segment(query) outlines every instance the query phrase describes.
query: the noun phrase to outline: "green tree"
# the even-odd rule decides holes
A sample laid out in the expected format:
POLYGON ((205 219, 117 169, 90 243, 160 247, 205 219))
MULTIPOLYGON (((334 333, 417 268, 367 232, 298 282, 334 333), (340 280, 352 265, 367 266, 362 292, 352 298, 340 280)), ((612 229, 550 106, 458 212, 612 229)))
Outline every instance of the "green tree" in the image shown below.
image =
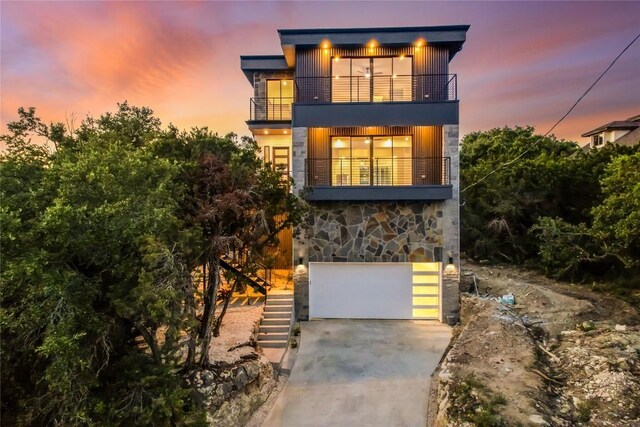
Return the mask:
POLYGON ((9 134, 1 136, 8 148, 1 158, 2 174, 0 303, 3 423, 78 425, 188 425, 204 423, 203 414, 182 377, 199 362, 207 367, 210 344, 222 322, 222 316, 213 317, 217 304, 223 304, 218 258, 233 247, 244 251, 247 269, 260 258, 263 246, 272 242, 279 228, 298 223, 305 212, 302 203, 290 193, 278 173, 265 166, 257 157, 255 142, 230 135, 221 137, 202 127, 184 133, 171 126, 164 131, 151 110, 122 103, 116 112, 84 120, 73 134, 60 124, 44 125, 32 109, 19 111, 19 120, 8 125, 9 134), (202 292, 193 279, 193 271, 205 267, 209 277, 202 292), (32 138, 47 138, 55 149, 50 151, 33 142, 32 138), (203 299, 205 316, 197 317, 198 303, 203 299))

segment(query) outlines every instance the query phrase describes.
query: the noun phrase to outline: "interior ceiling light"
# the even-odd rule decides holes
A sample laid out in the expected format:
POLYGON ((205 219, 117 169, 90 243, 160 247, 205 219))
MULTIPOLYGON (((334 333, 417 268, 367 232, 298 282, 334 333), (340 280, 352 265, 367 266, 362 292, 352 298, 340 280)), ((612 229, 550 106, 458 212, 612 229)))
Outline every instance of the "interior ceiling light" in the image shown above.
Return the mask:
POLYGON ((364 143, 365 142, 367 144, 371 143, 370 142, 370 139, 365 139, 364 143))
POLYGON ((265 135, 269 134, 268 130, 265 130, 264 133, 265 135))
POLYGON ((287 81, 285 80, 283 80, 282 83, 285 87, 287 85, 287 81))

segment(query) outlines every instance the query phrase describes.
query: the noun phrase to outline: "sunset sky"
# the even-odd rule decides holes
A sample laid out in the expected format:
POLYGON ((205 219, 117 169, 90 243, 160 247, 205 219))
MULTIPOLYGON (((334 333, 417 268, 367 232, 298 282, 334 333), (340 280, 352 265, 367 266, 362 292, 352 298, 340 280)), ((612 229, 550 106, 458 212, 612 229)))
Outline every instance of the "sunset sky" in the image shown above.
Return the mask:
MULTIPOLYGON (((533 125, 541 134, 549 129, 640 30, 640 2, 213 2, 1 2, 1 132, 5 132, 7 122, 15 119, 18 106, 35 106, 46 121, 65 121, 65 117, 95 115, 116 109, 116 103, 127 99, 131 104, 151 107, 165 124, 172 123, 181 128, 206 125, 220 133, 248 134, 244 121, 248 118, 252 89, 239 67, 241 54, 281 54, 277 29, 471 24, 465 45, 451 63, 451 73, 457 73, 461 134, 506 125, 533 125)), ((556 136, 585 143, 580 134, 612 120, 621 120, 640 113, 640 40, 623 57, 555 132, 556 136)))

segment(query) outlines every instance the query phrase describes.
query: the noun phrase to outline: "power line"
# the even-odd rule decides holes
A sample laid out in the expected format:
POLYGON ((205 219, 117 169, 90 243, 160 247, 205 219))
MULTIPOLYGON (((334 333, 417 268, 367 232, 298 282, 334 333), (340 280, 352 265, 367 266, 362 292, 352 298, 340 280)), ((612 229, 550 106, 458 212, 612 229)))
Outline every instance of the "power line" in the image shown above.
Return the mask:
MULTIPOLYGON (((578 99, 562 117, 543 135, 543 138, 552 132, 574 109, 578 104, 593 88, 613 66, 618 60, 640 37, 640 32, 620 53, 601 74, 578 99)), ((483 177, 461 190, 463 192, 472 187, 478 184, 502 168, 514 163, 542 141, 542 138, 533 143, 525 150, 516 157, 508 162, 501 165, 495 168, 483 177)))

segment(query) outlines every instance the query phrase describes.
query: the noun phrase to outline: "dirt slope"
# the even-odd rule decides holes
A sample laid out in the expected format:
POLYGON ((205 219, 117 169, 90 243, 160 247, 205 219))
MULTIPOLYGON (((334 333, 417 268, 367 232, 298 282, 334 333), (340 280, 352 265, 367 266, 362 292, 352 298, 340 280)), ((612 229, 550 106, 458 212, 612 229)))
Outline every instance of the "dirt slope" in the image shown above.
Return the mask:
POLYGON ((436 426, 472 425, 625 426, 640 426, 640 316, 635 308, 615 298, 591 292, 581 287, 557 283, 535 273, 514 268, 481 266, 468 263, 463 265, 463 287, 474 292, 462 296, 461 324, 455 328, 456 338, 438 373, 437 387, 436 426), (500 304, 494 297, 512 292, 517 302, 514 306, 500 304), (474 274, 480 291, 476 294, 473 283, 474 274))

